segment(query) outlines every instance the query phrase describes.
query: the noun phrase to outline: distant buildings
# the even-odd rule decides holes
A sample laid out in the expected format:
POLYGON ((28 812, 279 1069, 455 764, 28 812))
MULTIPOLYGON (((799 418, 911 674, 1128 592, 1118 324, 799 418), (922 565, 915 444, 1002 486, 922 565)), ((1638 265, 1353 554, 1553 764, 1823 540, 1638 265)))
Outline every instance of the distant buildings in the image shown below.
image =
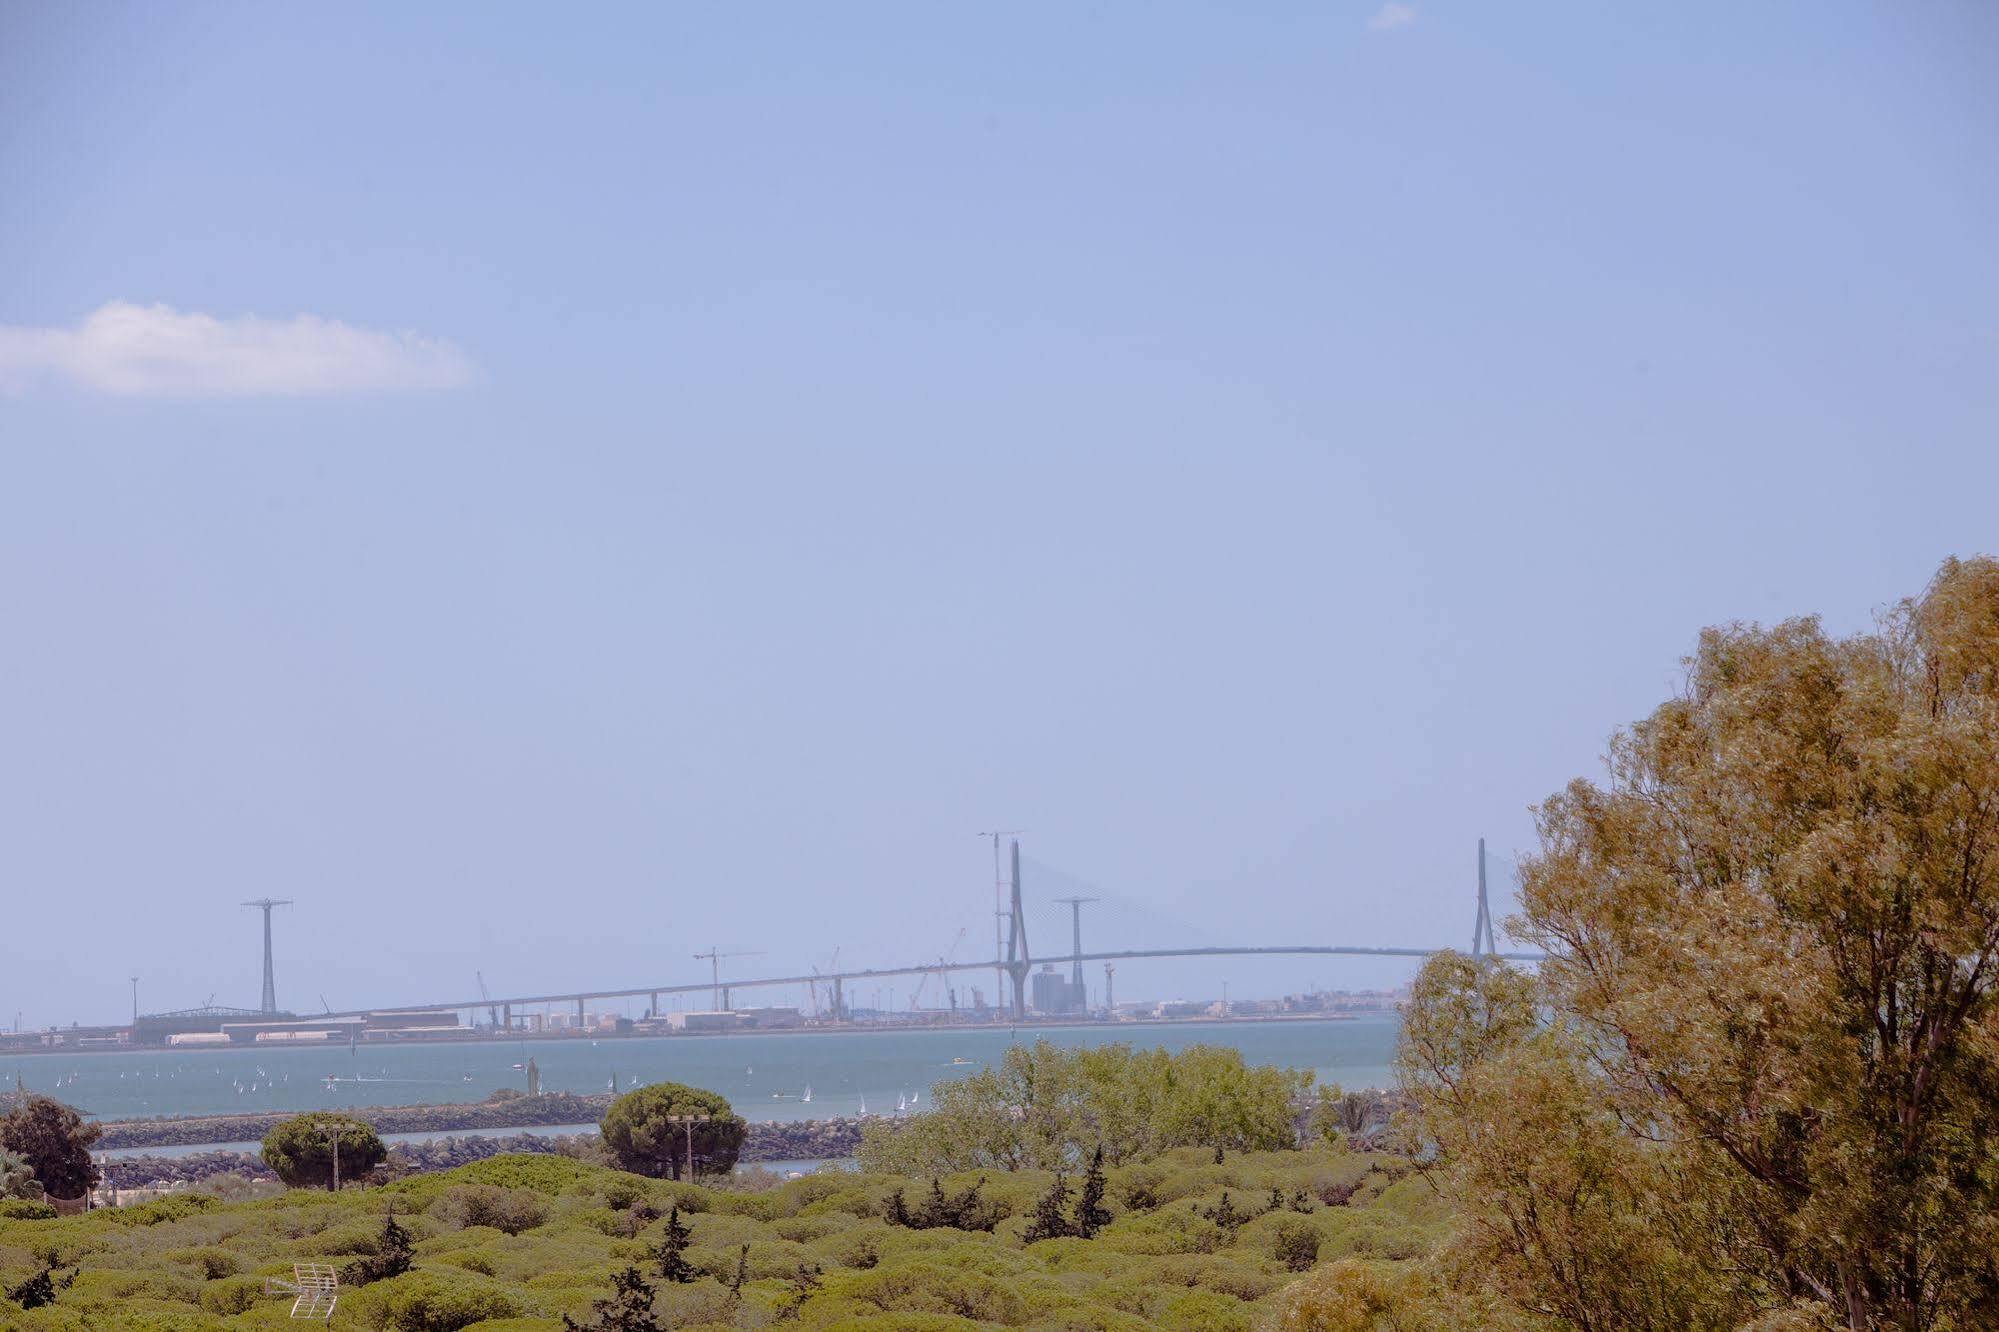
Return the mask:
POLYGON ((1041 969, 1033 974, 1030 981, 1030 1005, 1039 1012, 1051 1014, 1082 1013, 1088 1004, 1084 988, 1057 971, 1053 964, 1044 964, 1041 969))

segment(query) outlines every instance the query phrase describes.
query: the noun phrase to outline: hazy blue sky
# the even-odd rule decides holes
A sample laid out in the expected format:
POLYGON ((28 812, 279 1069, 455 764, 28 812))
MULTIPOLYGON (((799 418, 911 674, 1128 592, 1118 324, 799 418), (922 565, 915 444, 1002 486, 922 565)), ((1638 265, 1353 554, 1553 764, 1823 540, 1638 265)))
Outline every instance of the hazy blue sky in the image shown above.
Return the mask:
MULTIPOLYGON (((644 7, 73 5, 4 2, 0 35, 0 1007, 28 1023, 119 1018, 137 970, 146 1009, 258 999, 256 895, 299 899, 279 925, 279 999, 302 1009, 501 991, 699 979, 695 946, 767 949, 745 967, 883 963, 990 940, 989 827, 1025 828, 1038 945, 1066 936, 1047 898, 1080 882, 1120 900, 1093 941, 1468 943, 1474 840, 1529 847, 1531 802, 1598 765, 1605 735, 1664 696, 1701 624, 1817 610, 1842 629, 1921 586, 1942 556, 1999 550, 1999 18, 1988 4, 940 4, 644 7)), ((1127 966, 1121 997, 1399 980, 1402 965, 1127 966)))

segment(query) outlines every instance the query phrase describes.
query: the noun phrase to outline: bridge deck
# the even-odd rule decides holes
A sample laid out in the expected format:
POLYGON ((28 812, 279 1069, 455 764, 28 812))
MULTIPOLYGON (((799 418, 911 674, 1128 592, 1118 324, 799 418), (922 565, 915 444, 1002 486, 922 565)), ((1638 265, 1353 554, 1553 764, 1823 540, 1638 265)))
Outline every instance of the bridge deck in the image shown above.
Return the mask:
MULTIPOLYGON (((1032 959, 1036 964, 1236 956, 1319 956, 1428 957, 1449 949, 1345 945, 1278 945, 1268 946, 1171 948, 1052 954, 1032 959)), ((718 987, 716 982, 679 983, 522 996, 498 996, 458 1001, 394 1005, 394 1011, 433 1012, 580 1002, 605 999, 711 992, 718 987)), ((719 981, 719 988, 725 991, 857 981, 931 974, 1009 969, 1003 959, 972 962, 940 962, 908 966, 719 981)), ((1511 952, 1492 955, 1508 961, 1541 961, 1541 954, 1511 952)), ((370 1011, 384 1011, 387 1005, 371 1009, 337 1010, 326 1016, 363 1016, 370 1011)))

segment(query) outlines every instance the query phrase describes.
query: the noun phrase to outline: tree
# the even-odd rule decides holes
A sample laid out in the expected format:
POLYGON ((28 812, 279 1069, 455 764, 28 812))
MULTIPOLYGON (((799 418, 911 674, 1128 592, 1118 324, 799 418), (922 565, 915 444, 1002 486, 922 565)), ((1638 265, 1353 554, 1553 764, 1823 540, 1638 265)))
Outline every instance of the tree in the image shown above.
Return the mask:
POLYGON ((588 1323, 579 1322, 566 1314, 561 1318, 566 1332, 664 1332, 652 1309, 654 1291, 635 1267, 628 1266, 613 1275, 613 1291, 610 1296, 592 1301, 591 1318, 588 1323))
POLYGON ((335 1112, 308 1112, 285 1119, 271 1129, 262 1140, 262 1156, 280 1180, 290 1187, 334 1187, 336 1147, 339 1179, 344 1182, 359 1178, 384 1160, 388 1152, 375 1130, 363 1121, 335 1112))
POLYGON ((35 1177, 32 1166, 25 1158, 0 1149, 0 1200, 11 1199, 41 1200, 45 1190, 35 1177))
POLYGON ((24 1309, 32 1309, 53 1304, 59 1292, 68 1288, 76 1278, 78 1271, 74 1270, 59 1278, 55 1274, 57 1264, 52 1257, 44 1260, 41 1269, 17 1285, 5 1288, 4 1295, 24 1309))
POLYGON ((1058 1172, 1049 1189, 1037 1202, 1030 1224, 1023 1233, 1023 1242, 1031 1243, 1047 1239, 1065 1237, 1072 1233, 1070 1220, 1063 1214, 1070 1192, 1065 1176, 1058 1172))
POLYGON ((1092 1239, 1096 1232, 1112 1220, 1111 1214, 1103 1205, 1106 1183, 1103 1165, 1103 1152, 1100 1145, 1094 1154, 1080 1190, 1074 1213, 1072 1233, 1083 1239, 1092 1239))
POLYGON ((865 1124, 859 1155, 865 1170, 923 1176, 981 1169, 1079 1171, 1100 1146, 1109 1165, 1142 1160, 1174 1147, 1194 1145, 1250 1151, 1295 1147, 1293 1102, 1311 1083, 1310 1074, 1245 1064, 1238 1049, 1194 1045, 1174 1054, 1158 1048, 1140 1051, 1123 1042, 1073 1051, 1042 1041, 1009 1047, 996 1067, 933 1087, 930 1111, 898 1124, 865 1124))
POLYGON ((797 1318, 803 1306, 823 1285, 823 1269, 817 1264, 800 1263, 784 1295, 779 1315, 781 1320, 797 1318))
POLYGON ((991 1231, 1002 1216, 1001 1206, 981 1198, 985 1178, 955 1194, 946 1195, 938 1178, 932 1177, 930 1192, 920 1207, 913 1210, 907 1205, 903 1189, 898 1187, 890 1195, 884 1208, 884 1219, 893 1225, 916 1229, 948 1227, 966 1231, 991 1231))
POLYGON ((692 1238, 690 1228, 680 1221, 677 1204, 670 1209, 659 1245, 654 1254, 659 1278, 668 1283, 683 1284, 693 1282, 696 1273, 684 1256, 692 1238))
POLYGON ((726 1175, 735 1165, 747 1129, 743 1119, 734 1115, 728 1101, 716 1093, 663 1081, 627 1092, 612 1102, 599 1125, 603 1143, 621 1169, 657 1178, 680 1179, 688 1161, 689 1124, 674 1121, 674 1116, 709 1115, 710 1120, 692 1125, 692 1152, 695 1175, 726 1175))
POLYGON ((357 1259, 343 1267, 340 1278, 345 1284, 358 1286, 400 1275, 410 1270, 415 1259, 410 1234, 396 1221, 394 1212, 385 1214, 383 1227, 374 1253, 357 1259))
POLYGON ((52 1197, 67 1199, 80 1198, 99 1182, 100 1174, 89 1152, 103 1131, 98 1125, 85 1123, 76 1110, 45 1096, 29 1095, 0 1121, 0 1148, 25 1160, 45 1191, 52 1197))
POLYGON ((750 1247, 746 1242, 740 1245, 736 1264, 731 1276, 726 1283, 732 1301, 740 1301, 741 1292, 748 1279, 748 1264, 747 1260, 750 1247))
POLYGON ((1999 561, 1947 561, 1922 595, 1890 608, 1870 633, 1834 639, 1813 619, 1705 631, 1678 694, 1612 742, 1605 781, 1576 781, 1537 809, 1540 851, 1522 864, 1520 937, 1548 952, 1537 982, 1464 958, 1433 959, 1412 996, 1401 1064, 1447 1183, 1466 1215, 1467 1265, 1522 1306, 1558 1310, 1576 1326, 1717 1327, 1813 1306, 1851 1328, 1908 1330, 1985 1325, 1999 1297, 1999 789, 1999 561))

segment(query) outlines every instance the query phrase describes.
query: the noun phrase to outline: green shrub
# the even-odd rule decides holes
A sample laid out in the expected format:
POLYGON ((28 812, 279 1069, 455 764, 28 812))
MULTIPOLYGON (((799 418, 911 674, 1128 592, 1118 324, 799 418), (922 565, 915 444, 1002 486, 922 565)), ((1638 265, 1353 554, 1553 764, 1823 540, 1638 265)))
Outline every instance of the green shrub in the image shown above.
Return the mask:
POLYGON ((1224 1233, 1212 1222, 1183 1206, 1122 1216, 1104 1230, 1097 1241, 1117 1251, 1135 1254, 1203 1253, 1214 1251, 1224 1243, 1224 1233))
POLYGON ((944 1313, 975 1321, 1018 1324, 1024 1311, 1020 1296, 1005 1283, 980 1273, 960 1271, 926 1261, 912 1261, 840 1277, 826 1283, 828 1292, 870 1305, 884 1313, 905 1312, 944 1313))
POLYGON ((452 1188, 430 1208, 432 1216, 456 1229, 485 1226, 513 1235, 542 1225, 549 1216, 548 1203, 540 1193, 524 1188, 505 1188, 490 1184, 462 1184, 452 1188))
POLYGON ((22 1199, 0 1199, 0 1220, 42 1220, 54 1218, 57 1214, 56 1209, 44 1202, 22 1199))
POLYGON ((469 1277, 448 1277, 441 1273, 427 1270, 408 1273, 368 1288, 366 1317, 374 1328, 392 1328, 400 1332, 454 1332, 482 1321, 518 1317, 523 1311, 518 1301, 496 1284, 469 1277))
POLYGON ((239 1315, 250 1311, 264 1302, 262 1277, 234 1276, 210 1281, 201 1288, 200 1297, 201 1306, 209 1312, 225 1317, 239 1315))
POLYGON ((1167 1332, 1252 1332, 1253 1320, 1249 1306, 1229 1295, 1207 1290, 1190 1289, 1168 1296, 1152 1314, 1157 1326, 1167 1332))
POLYGON ((180 1193, 159 1198, 135 1206, 105 1210, 102 1214, 111 1217, 117 1224, 131 1226, 149 1226, 178 1221, 223 1205, 219 1199, 203 1193, 180 1193))
POLYGON ((189 1265, 203 1280, 210 1281, 234 1275, 241 1271, 241 1263, 235 1254, 218 1245, 170 1251, 162 1255, 166 1260, 189 1265))

